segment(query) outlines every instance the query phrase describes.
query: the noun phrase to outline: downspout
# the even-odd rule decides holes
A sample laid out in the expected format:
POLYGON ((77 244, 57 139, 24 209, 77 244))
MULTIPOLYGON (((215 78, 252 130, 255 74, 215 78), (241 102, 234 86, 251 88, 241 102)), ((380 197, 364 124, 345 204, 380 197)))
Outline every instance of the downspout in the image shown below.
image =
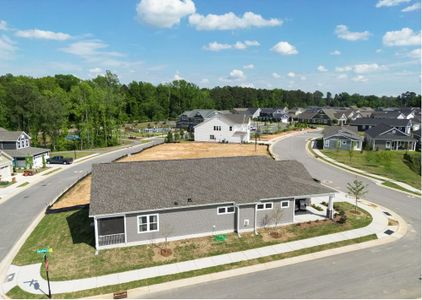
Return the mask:
POLYGON ((240 206, 238 205, 236 205, 237 212, 236 217, 237 221, 236 219, 237 229, 237 234, 239 238, 241 237, 240 232, 240 206))
POLYGON ((95 255, 98 255, 99 248, 98 239, 98 228, 97 217, 94 216, 94 223, 95 239, 95 246, 96 250, 95 255))
POLYGON ((255 235, 259 234, 257 232, 257 204, 255 204, 254 211, 254 231, 255 235))

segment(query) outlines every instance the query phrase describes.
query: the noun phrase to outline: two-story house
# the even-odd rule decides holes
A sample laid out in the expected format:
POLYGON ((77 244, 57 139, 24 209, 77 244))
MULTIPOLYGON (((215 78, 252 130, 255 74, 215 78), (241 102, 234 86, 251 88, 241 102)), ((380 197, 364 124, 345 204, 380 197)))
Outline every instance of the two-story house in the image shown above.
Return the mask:
POLYGON ((239 143, 248 143, 250 140, 250 119, 247 115, 235 114, 218 114, 199 124, 194 127, 194 141, 239 143))
POLYGON ((183 112, 179 117, 176 123, 176 128, 186 129, 187 130, 191 132, 195 126, 201 123, 205 120, 219 113, 215 110, 211 109, 195 109, 195 110, 183 112))
POLYGON ((41 168, 46 160, 49 158, 50 151, 49 149, 33 147, 31 145, 31 138, 28 134, 23 131, 8 131, 2 128, 0 130, 0 150, 1 150, 13 158, 14 166, 18 168, 26 168, 28 163, 28 158, 32 159, 31 160, 32 168, 41 168))

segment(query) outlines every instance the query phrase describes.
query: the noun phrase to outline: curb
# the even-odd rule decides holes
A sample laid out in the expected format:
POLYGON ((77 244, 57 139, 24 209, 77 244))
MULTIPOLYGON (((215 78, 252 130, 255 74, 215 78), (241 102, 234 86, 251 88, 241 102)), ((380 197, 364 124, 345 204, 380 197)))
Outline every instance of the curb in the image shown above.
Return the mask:
POLYGON ((410 192, 398 189, 384 185, 383 182, 389 181, 393 183, 390 179, 379 179, 375 177, 379 175, 368 173, 361 173, 341 166, 333 162, 326 161, 325 159, 320 158, 318 154, 311 152, 308 147, 309 143, 314 139, 309 139, 311 140, 307 140, 306 145, 305 147, 308 154, 315 159, 326 164, 352 174, 364 177, 372 181, 379 186, 385 188, 406 194, 407 195, 415 197, 420 197, 422 196, 415 193, 410 192), (319 157, 314 157, 317 156, 319 157))

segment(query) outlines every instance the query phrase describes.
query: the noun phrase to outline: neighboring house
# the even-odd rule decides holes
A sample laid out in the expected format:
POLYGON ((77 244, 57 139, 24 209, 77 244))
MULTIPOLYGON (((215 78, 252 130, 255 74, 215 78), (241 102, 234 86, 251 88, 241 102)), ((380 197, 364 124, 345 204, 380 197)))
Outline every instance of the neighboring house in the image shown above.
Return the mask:
POLYGON ((372 150, 410 150, 414 151, 416 148, 417 140, 410 135, 412 134, 406 133, 395 127, 392 127, 385 124, 380 124, 370 129, 365 132, 365 139, 367 143, 372 150))
POLYGON ((176 123, 176 128, 180 128, 185 129, 189 131, 193 131, 193 127, 207 119, 219 113, 215 110, 211 109, 196 109, 191 111, 186 111, 180 115, 177 122, 176 123))
POLYGON ((12 180, 13 166, 13 158, 6 153, 0 150, 0 182, 7 182, 12 180))
POLYGON ((417 130, 412 132, 413 139, 414 138, 417 142, 416 141, 416 146, 415 150, 421 151, 421 128, 420 128, 417 130))
POLYGON ((218 142, 239 143, 248 143, 250 140, 250 119, 247 115, 237 114, 217 114, 194 127, 194 141, 218 142))
POLYGON ((384 119, 406 119, 405 115, 399 111, 376 111, 371 114, 372 119, 373 118, 384 119))
POLYGON ((116 163, 93 164, 91 195, 89 210, 89 217, 94 218, 95 246, 97 250, 109 248, 162 242, 167 238, 171 240, 185 239, 234 232, 240 234, 244 232, 254 232, 259 228, 276 225, 271 217, 276 209, 281 210, 283 214, 277 224, 286 224, 295 222, 296 209, 311 204, 313 198, 326 196, 329 209, 327 216, 332 217, 333 213, 332 207, 335 191, 314 181, 303 165, 296 161, 276 161, 264 156, 253 156, 249 157, 232 157, 116 163))
POLYGON ((33 147, 31 145, 31 137, 26 133, 22 131, 8 131, 3 128, 0 132, 0 149, 6 153, 13 158, 14 162, 14 166, 18 168, 26 168, 27 166, 26 161, 28 157, 32 158, 32 168, 39 168, 43 167, 44 162, 49 158, 50 151, 49 149, 33 147))
POLYGON ((412 131, 416 131, 420 130, 421 126, 421 118, 419 116, 415 116, 412 120, 412 131))
POLYGON ((241 114, 246 115, 252 119, 255 119, 259 117, 260 115, 261 109, 259 108, 234 108, 233 111, 233 113, 237 114, 241 114))
POLYGON ((288 109, 287 113, 289 117, 289 120, 290 122, 295 121, 297 120, 297 116, 304 112, 304 109, 299 107, 293 107, 295 108, 288 109))
POLYGON ((389 125, 391 129, 391 127, 395 127, 409 135, 412 127, 412 121, 407 119, 389 119, 367 118, 359 118, 350 122, 350 126, 358 127, 357 128, 358 131, 366 131, 371 128, 381 124, 389 125))
POLYGON ((332 109, 323 109, 319 108, 321 109, 310 109, 304 112, 297 117, 298 121, 303 123, 314 124, 325 124, 329 125, 334 124, 338 122, 338 120, 335 114, 336 111, 332 109))
POLYGON ((329 126, 324 129, 323 134, 323 149, 336 149, 349 150, 353 148, 353 150, 361 150, 362 146, 363 138, 358 135, 356 128, 348 126, 329 126))

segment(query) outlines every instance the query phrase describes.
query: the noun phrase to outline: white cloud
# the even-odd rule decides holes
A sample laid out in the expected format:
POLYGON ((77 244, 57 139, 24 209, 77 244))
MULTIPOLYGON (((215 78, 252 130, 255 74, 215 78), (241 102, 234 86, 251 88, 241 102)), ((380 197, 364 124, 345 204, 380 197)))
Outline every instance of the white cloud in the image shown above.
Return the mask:
POLYGON ((60 49, 64 52, 79 56, 85 58, 93 58, 99 55, 104 55, 116 57, 117 56, 123 56, 123 54, 118 52, 101 51, 109 46, 108 45, 99 40, 87 40, 85 41, 79 41, 71 44, 67 47, 60 49))
POLYGON ((318 71, 321 72, 327 72, 328 71, 326 67, 322 65, 319 65, 317 68, 318 71))
POLYGON ((139 18, 144 22, 150 25, 157 27, 170 28, 180 23, 181 18, 193 14, 196 10, 194 2, 191 0, 159 0, 161 1, 153 0, 141 0, 138 4, 136 9, 139 18))
POLYGON ((275 52, 282 55, 294 55, 298 53, 297 49, 292 45, 290 43, 283 41, 281 41, 279 42, 271 48, 271 51, 275 52))
POLYGON ((15 35, 22 38, 37 39, 53 40, 60 41, 64 41, 70 39, 71 37, 70 35, 65 33, 48 31, 36 29, 31 29, 29 30, 20 30, 16 31, 15 35))
POLYGON ((221 43, 214 41, 203 47, 204 50, 213 51, 218 51, 230 49, 243 50, 247 49, 249 47, 256 46, 260 46, 259 42, 255 41, 248 41, 248 40, 243 42, 239 41, 232 45, 231 44, 221 43))
POLYGON ((421 48, 417 48, 419 49, 415 49, 409 52, 407 55, 408 56, 412 58, 416 58, 421 59, 421 48))
POLYGON ((358 82, 365 82, 369 80, 365 77, 361 75, 359 75, 350 79, 353 81, 358 82))
POLYGON ((331 52, 330 51, 330 55, 332 55, 336 56, 341 55, 341 52, 339 50, 335 50, 331 52))
MULTIPOLYGON (((221 15, 209 14, 205 16, 198 14, 193 14, 189 16, 189 23, 193 26, 198 30, 228 30, 243 29, 253 27, 266 27, 279 26, 283 23, 281 20, 273 18, 269 19, 265 19, 260 15, 256 14, 252 12, 246 12, 240 17, 231 12, 225 14, 221 15)), ((150 0, 155 1, 157 0, 150 0)))
POLYGON ((336 67, 336 72, 348 72, 352 71, 357 74, 370 73, 386 69, 386 66, 382 65, 379 65, 375 63, 371 63, 373 64, 360 64, 352 65, 341 67, 336 67))
POLYGON ((3 20, 0 20, 0 30, 7 30, 7 22, 3 20))
POLYGON ((236 81, 245 79, 246 77, 243 71, 237 69, 233 69, 230 73, 228 78, 231 80, 236 80, 236 81))
POLYGON ((294 72, 290 72, 286 75, 291 78, 297 77, 296 76, 296 74, 294 72))
POLYGON ((300 78, 300 80, 304 81, 308 78, 306 76, 302 75, 300 78))
POLYGON ((347 79, 348 77, 348 75, 346 74, 340 74, 340 75, 336 77, 339 79, 347 79))
POLYGON ((245 65, 244 64, 243 69, 254 69, 254 65, 252 64, 247 64, 249 65, 245 65))
POLYGON ((377 8, 384 7, 390 7, 400 5, 402 3, 406 3, 412 1, 410 0, 379 0, 376 5, 377 8))
POLYGON ((350 41, 367 40, 371 34, 370 33, 369 31, 357 32, 351 32, 346 25, 337 25, 335 31, 336 34, 338 38, 350 41))
POLYGON ((272 76, 274 79, 278 79, 282 76, 281 75, 275 72, 274 73, 273 71, 272 76))
POLYGON ((90 77, 97 77, 99 75, 105 74, 105 72, 102 68, 96 67, 94 68, 92 68, 88 70, 90 74, 90 77))
POLYGON ((0 37, 0 60, 3 59, 9 59, 13 56, 17 49, 14 42, 4 35, 3 35, 1 36, 0 37))
POLYGON ((416 11, 420 10, 421 6, 421 4, 422 3, 418 2, 413 4, 409 6, 408 6, 401 10, 403 12, 409 12, 416 11))
POLYGON ((252 83, 242 83, 241 85, 240 83, 240 87, 249 88, 255 88, 254 84, 252 83))
POLYGON ((389 46, 405 46, 420 45, 421 41, 421 33, 414 32, 412 29, 406 27, 398 31, 392 31, 386 32, 384 36, 383 37, 383 41, 384 45, 389 46))
POLYGON ((175 75, 173 77, 174 80, 184 80, 184 78, 180 75, 178 71, 176 71, 175 75))
POLYGON ((209 79, 205 78, 203 78, 203 80, 202 78, 200 82, 203 84, 208 84, 209 83, 209 79))

